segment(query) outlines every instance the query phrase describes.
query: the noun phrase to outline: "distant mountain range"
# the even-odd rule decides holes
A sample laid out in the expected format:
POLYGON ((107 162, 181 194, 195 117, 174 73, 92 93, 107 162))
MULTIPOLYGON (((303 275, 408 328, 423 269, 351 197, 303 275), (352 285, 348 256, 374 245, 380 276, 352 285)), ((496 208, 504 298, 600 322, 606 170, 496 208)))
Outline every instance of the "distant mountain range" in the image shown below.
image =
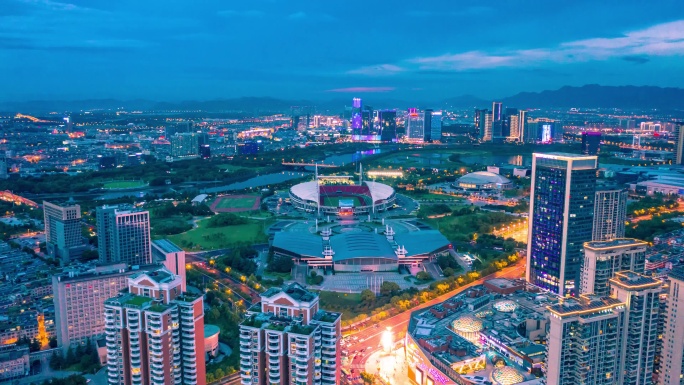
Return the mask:
MULTIPOLYGON (((237 98, 202 101, 160 102, 140 99, 134 100, 98 99, 67 101, 0 102, 0 111, 32 113, 45 113, 53 111, 108 110, 176 111, 239 112, 251 114, 268 113, 289 113, 293 106, 310 107, 319 112, 340 113, 345 106, 351 105, 351 98, 322 101, 300 100, 289 100, 266 97, 243 97, 237 98)), ((556 90, 549 90, 538 92, 522 92, 512 96, 499 99, 506 106, 521 108, 552 108, 556 107, 599 108, 634 108, 676 110, 684 110, 684 88, 665 88, 650 86, 604 86, 593 84, 579 87, 566 86, 556 90)), ((368 103, 377 108, 405 108, 411 106, 440 108, 445 107, 483 107, 491 106, 492 101, 469 95, 464 95, 439 101, 407 101, 375 97, 368 103)))

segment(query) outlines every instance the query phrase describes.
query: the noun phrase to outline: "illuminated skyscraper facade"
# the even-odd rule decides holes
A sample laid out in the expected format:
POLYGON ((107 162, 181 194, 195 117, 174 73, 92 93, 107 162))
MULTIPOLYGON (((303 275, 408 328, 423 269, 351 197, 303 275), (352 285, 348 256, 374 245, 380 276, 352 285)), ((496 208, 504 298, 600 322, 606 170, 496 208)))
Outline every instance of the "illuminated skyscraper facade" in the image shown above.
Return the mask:
POLYGON ((424 142, 425 132, 425 112, 420 112, 415 108, 410 108, 407 113, 405 128, 406 126, 406 137, 408 141, 415 143, 420 143, 424 142))
POLYGON ((97 220, 98 246, 99 260, 103 263, 125 263, 129 265, 147 265, 152 263, 149 212, 135 209, 129 206, 103 206, 97 208, 96 214, 97 220))
POLYGON ((353 98, 352 108, 351 113, 351 122, 352 134, 354 138, 358 138, 362 133, 363 125, 363 121, 362 100, 359 98, 353 98))
POLYGON ((581 263, 581 251, 585 242, 591 241, 593 220, 597 162, 597 156, 583 156, 575 154, 557 153, 543 154, 533 153, 528 240, 526 277, 528 282, 559 295, 576 294, 579 288, 581 263))

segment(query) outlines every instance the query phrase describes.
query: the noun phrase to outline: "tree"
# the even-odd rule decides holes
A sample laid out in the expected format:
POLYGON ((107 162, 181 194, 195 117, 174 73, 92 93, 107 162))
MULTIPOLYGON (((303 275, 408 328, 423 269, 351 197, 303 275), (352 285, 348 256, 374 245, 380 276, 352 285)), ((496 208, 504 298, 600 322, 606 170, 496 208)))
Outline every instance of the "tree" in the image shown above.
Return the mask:
POLYGON ((49 339, 49 347, 52 349, 57 347, 58 345, 58 343, 56 337, 55 338, 54 336, 49 339))
POLYGON ((421 271, 416 274, 416 278, 420 281, 428 281, 433 279, 433 278, 428 272, 424 271, 421 271))
POLYGON ((374 293, 370 290, 368 289, 364 289, 360 294, 362 302, 367 304, 371 304, 375 301, 376 297, 374 293))
POLYGON ((375 383, 375 375, 364 371, 360 373, 361 378, 365 385, 366 384, 371 385, 375 383))
POLYGON ((64 364, 64 360, 61 354, 57 352, 53 352, 53 353, 50 359, 49 365, 51 369, 56 370, 60 370, 63 368, 64 364))
POLYGON ((317 272, 314 270, 313 269, 310 273, 310 277, 313 278, 315 278, 317 276, 317 272))
POLYGON ((454 275, 455 273, 454 269, 450 267, 448 267, 443 270, 443 272, 445 277, 450 277, 454 275))
POLYGON ((397 283, 389 281, 384 281, 381 286, 380 290, 381 294, 385 296, 389 295, 393 295, 401 290, 400 286, 397 283))
POLYGON ((32 339, 29 346, 30 352, 36 352, 40 350, 41 346, 40 342, 35 338, 33 339, 32 339))

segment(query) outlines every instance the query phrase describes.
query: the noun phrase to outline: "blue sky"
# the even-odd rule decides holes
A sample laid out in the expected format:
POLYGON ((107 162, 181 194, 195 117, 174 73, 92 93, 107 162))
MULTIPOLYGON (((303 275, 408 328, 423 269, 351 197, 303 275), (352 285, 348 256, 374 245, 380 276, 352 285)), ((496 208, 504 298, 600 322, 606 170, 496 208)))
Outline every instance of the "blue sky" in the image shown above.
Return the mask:
POLYGON ((220 1, 198 0, 87 0, 0 0, 0 100, 72 99, 93 98, 149 99, 171 101, 256 96, 323 100, 381 93, 385 99, 434 100, 466 94, 487 98, 505 97, 521 91, 533 91, 593 83, 608 85, 647 85, 684 87, 684 7, 679 0, 635 1, 576 1, 520 0, 471 1, 278 0, 220 1))

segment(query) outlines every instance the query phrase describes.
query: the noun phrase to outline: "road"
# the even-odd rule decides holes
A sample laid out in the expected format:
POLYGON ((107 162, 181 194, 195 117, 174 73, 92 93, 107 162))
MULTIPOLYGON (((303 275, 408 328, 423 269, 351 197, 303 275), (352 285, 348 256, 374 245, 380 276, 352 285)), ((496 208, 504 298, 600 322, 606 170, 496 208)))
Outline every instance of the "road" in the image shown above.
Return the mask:
MULTIPOLYGON (((410 319, 410 315, 415 311, 427 308, 443 302, 473 286, 480 285, 485 281, 494 278, 502 278, 516 279, 521 277, 525 270, 525 264, 517 264, 463 286, 455 290, 435 298, 412 309, 380 322, 373 327, 367 328, 351 335, 358 338, 357 342, 347 345, 344 349, 348 351, 352 361, 350 373, 352 377, 358 377, 360 372, 365 370, 365 363, 368 358, 380 345, 381 334, 389 327, 396 336, 404 336, 410 319)), ((357 381, 352 384, 362 383, 363 382, 357 381)), ((345 369, 350 370, 349 365, 345 369)))

